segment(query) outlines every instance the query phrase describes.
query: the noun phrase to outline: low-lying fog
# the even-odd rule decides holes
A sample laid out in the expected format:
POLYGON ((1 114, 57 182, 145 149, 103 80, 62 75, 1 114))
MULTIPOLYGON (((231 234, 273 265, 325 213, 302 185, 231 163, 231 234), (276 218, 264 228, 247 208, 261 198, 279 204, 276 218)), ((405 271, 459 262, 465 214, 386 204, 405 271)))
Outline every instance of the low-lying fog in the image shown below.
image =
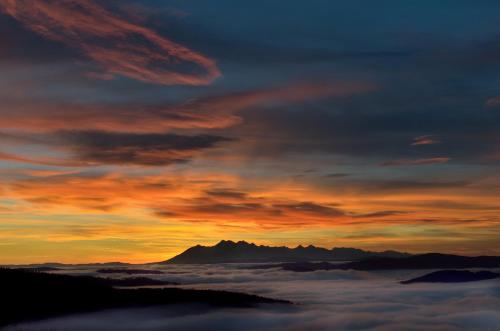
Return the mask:
MULTIPOLYGON (((139 268, 152 268, 165 272, 158 275, 143 275, 149 278, 161 279, 182 283, 185 288, 219 289, 250 293, 280 299, 292 300, 296 305, 288 307, 268 305, 253 309, 213 309, 195 306, 174 306, 107 311, 56 318, 9 327, 7 330, 171 330, 177 331, 206 330, 284 331, 307 330, 372 330, 387 331, 394 330, 437 331, 460 330, 500 330, 500 284, 499 280, 452 284, 423 284, 401 285, 399 281, 428 273, 430 271, 365 272, 355 271, 321 271, 300 273, 283 271, 276 269, 249 269, 242 265, 185 265, 148 265, 139 268)), ((79 269, 75 267, 58 272, 95 275, 97 269, 79 269)), ((121 277, 116 274, 107 274, 103 277, 121 277)))

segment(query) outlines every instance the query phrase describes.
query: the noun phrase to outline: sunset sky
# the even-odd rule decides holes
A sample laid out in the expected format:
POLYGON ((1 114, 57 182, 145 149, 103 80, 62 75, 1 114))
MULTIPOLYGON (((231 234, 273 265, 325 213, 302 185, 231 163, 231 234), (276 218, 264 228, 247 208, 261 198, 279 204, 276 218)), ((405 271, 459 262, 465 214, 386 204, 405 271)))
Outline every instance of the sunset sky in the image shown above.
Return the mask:
POLYGON ((223 239, 243 240, 268 245, 309 245, 417 252, 435 251, 466 254, 500 254, 500 2, 447 0, 399 1, 264 0, 256 1, 212 0, 0 0, 0 263, 69 262, 148 262, 164 260, 196 244, 211 245, 223 239))

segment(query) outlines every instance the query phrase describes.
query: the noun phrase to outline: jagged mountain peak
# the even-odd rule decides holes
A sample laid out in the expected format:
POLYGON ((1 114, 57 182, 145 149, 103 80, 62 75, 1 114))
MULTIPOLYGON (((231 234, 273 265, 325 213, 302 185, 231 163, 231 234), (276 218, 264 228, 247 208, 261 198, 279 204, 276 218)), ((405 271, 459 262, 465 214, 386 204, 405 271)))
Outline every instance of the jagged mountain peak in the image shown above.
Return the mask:
POLYGON ((231 240, 222 240, 214 246, 212 247, 244 247, 257 246, 253 243, 249 243, 245 241, 241 240, 236 242, 231 240))

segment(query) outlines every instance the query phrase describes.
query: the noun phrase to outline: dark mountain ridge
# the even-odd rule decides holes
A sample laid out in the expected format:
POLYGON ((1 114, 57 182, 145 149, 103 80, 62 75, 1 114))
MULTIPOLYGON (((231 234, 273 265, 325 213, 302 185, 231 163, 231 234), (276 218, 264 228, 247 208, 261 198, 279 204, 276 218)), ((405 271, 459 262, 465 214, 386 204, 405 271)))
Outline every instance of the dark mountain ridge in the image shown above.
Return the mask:
POLYGON ((327 249, 310 245, 306 247, 302 246, 298 246, 295 248, 258 245, 242 241, 236 242, 223 240, 213 246, 204 246, 198 245, 190 248, 178 255, 166 261, 159 262, 163 264, 203 264, 226 263, 261 263, 284 262, 321 261, 356 261, 368 258, 381 257, 402 258, 411 256, 410 254, 393 251, 375 252, 352 248, 339 248, 327 249))
POLYGON ((428 274, 405 281, 401 281, 401 284, 426 283, 450 283, 473 282, 478 281, 489 280, 493 279, 500 278, 500 273, 498 273, 487 271, 479 271, 475 272, 466 270, 442 270, 434 272, 428 274))
POLYGON ((435 253, 429 253, 400 258, 386 257, 373 257, 351 262, 337 264, 326 262, 293 262, 255 266, 254 268, 280 268, 287 271, 304 272, 319 270, 356 270, 365 271, 388 270, 448 269, 492 268, 500 268, 500 257, 496 256, 481 256, 473 257, 435 253))

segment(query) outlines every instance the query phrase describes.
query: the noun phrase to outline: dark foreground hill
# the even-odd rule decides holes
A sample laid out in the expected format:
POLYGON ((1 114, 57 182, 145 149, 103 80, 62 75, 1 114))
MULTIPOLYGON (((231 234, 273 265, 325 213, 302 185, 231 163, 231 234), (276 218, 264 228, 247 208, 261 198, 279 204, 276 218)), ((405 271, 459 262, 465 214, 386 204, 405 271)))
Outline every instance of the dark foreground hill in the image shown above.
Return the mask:
POLYGON ((392 251, 376 252, 366 251, 353 248, 337 248, 329 249, 317 247, 311 245, 306 247, 300 246, 294 248, 257 245, 243 241, 236 242, 223 240, 214 246, 204 246, 198 245, 190 248, 169 260, 159 263, 188 264, 238 263, 260 263, 283 262, 322 261, 356 261, 373 257, 384 257, 399 258, 411 256, 409 254, 392 251))
POLYGON ((94 277, 58 275, 24 270, 6 269, 0 269, 0 290, 3 309, 0 315, 0 327, 21 321, 38 319, 74 313, 87 312, 113 308, 122 308, 192 303, 226 307, 251 307, 259 304, 290 303, 286 301, 276 300, 252 295, 222 291, 196 290, 173 288, 150 289, 146 288, 136 289, 118 289, 111 286, 105 281, 94 277))
POLYGON ((369 258, 359 261, 337 264, 325 262, 302 262, 274 264, 256 266, 253 268, 280 268, 287 271, 304 272, 319 270, 360 270, 364 271, 410 269, 457 269, 480 268, 500 268, 500 257, 494 256, 484 256, 472 257, 434 253, 430 253, 401 258, 392 258, 388 257, 382 258, 369 258))
POLYGON ((496 273, 488 271, 479 271, 475 272, 464 270, 442 270, 423 275, 423 276, 400 282, 403 284, 424 283, 451 283, 470 282, 488 280, 493 279, 500 278, 500 273, 496 273))

